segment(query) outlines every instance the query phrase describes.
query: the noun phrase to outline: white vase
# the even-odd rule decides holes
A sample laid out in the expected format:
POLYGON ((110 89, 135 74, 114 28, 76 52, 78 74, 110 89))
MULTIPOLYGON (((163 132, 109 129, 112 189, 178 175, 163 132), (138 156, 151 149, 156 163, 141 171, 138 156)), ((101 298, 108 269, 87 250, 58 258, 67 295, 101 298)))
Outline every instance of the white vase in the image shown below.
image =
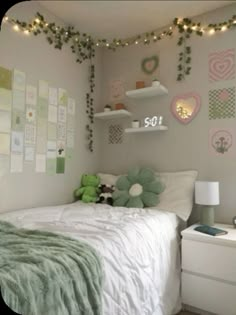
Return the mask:
POLYGON ((132 128, 139 128, 140 126, 140 121, 132 121, 132 128))
POLYGON ((160 82, 158 81, 153 81, 152 84, 152 86, 159 86, 160 84, 160 82))
POLYGON ((104 112, 108 112, 111 111, 111 108, 106 108, 105 106, 104 111, 104 112))

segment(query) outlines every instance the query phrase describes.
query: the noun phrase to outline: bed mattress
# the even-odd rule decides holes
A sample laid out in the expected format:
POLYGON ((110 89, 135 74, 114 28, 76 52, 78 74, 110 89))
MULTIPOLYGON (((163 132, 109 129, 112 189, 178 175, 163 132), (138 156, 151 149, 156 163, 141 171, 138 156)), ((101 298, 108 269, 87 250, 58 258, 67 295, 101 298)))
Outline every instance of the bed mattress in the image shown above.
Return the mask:
POLYGON ((173 213, 157 210, 116 207, 98 204, 86 204, 79 202, 66 205, 20 210, 0 214, 0 220, 6 220, 20 227, 47 230, 87 241, 100 253, 103 261, 105 276, 103 295, 103 303, 104 315, 170 315, 175 314, 181 309, 180 290, 180 238, 178 229, 179 221, 178 217, 173 213))

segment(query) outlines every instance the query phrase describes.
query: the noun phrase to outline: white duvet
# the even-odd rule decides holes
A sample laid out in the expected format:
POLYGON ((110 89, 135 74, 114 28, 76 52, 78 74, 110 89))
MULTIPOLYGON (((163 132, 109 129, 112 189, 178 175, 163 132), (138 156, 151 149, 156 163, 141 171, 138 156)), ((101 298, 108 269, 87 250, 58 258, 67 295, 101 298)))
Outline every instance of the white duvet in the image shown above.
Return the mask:
POLYGON ((181 309, 180 292, 180 261, 179 246, 178 219, 175 214, 164 211, 116 207, 98 204, 84 204, 77 202, 72 204, 53 207, 35 208, 5 213, 0 214, 0 220, 7 220, 20 227, 42 229, 64 234, 87 241, 97 249, 103 258, 105 277, 103 300, 104 315, 170 315, 175 314, 181 309))

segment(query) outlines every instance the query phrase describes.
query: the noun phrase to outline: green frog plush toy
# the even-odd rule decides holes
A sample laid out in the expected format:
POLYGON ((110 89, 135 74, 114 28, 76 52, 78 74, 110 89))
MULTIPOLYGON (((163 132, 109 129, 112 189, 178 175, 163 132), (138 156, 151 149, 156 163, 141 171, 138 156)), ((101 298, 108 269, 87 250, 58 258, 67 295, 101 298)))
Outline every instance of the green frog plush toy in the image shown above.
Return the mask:
POLYGON ((81 200, 86 203, 92 202, 96 202, 99 193, 99 189, 98 187, 100 183, 100 179, 98 176, 94 175, 89 175, 86 174, 82 175, 81 183, 81 187, 76 189, 74 192, 74 196, 76 200, 81 200))

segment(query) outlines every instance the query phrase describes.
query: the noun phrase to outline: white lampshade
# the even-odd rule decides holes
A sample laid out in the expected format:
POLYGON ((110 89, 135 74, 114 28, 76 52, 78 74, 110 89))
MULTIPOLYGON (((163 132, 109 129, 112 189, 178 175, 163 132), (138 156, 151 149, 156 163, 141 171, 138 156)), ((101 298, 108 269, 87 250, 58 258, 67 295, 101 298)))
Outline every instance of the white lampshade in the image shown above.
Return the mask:
POLYGON ((219 203, 219 182, 195 181, 195 202, 196 204, 205 205, 218 205, 219 203))

